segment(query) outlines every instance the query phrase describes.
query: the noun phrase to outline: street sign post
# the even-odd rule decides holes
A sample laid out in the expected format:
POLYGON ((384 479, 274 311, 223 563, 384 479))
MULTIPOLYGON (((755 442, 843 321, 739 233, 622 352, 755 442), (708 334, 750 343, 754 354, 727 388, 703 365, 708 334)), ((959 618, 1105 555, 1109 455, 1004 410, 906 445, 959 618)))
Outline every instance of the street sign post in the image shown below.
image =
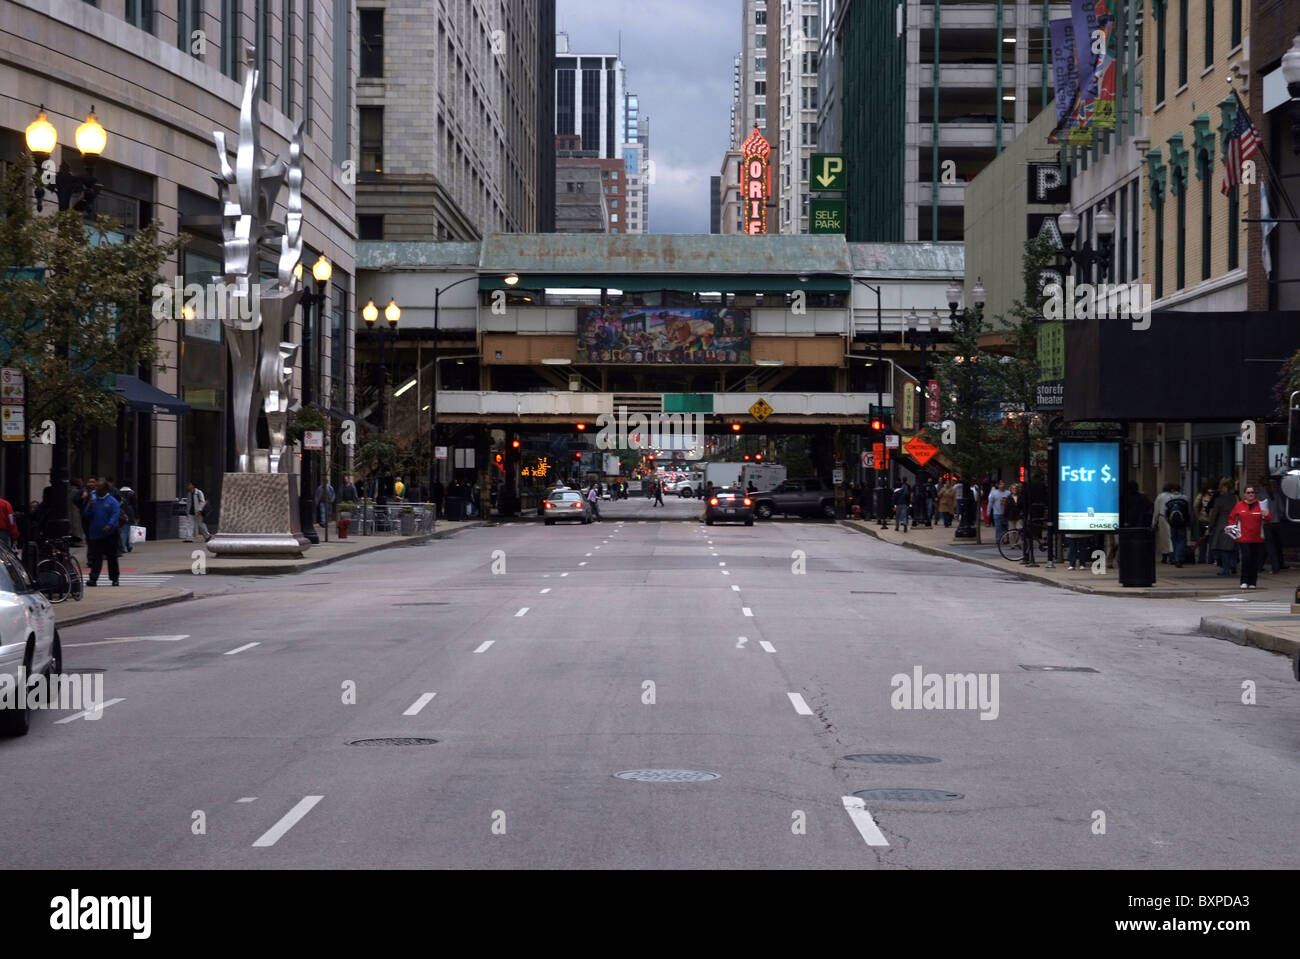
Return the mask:
POLYGON ((0 437, 5 441, 21 441, 25 439, 25 422, 24 409, 20 406, 5 405, 0 414, 0 423, 2 423, 2 433, 0 437))
POLYGON ((846 164, 842 154, 811 154, 810 161, 811 188, 815 191, 846 191, 846 164))
POLYGON ((869 469, 874 468, 875 458, 873 452, 865 451, 861 455, 861 463, 863 468, 869 469))
POLYGON ((303 438, 303 449, 307 451, 319 451, 323 450, 323 439, 324 435, 323 431, 304 431, 303 438))
POLYGON ((809 198, 809 234, 844 234, 846 230, 846 201, 842 199, 809 198))
POLYGON ((834 468, 832 472, 832 481, 833 485, 838 486, 842 485, 844 481, 844 472, 842 468, 834 468))

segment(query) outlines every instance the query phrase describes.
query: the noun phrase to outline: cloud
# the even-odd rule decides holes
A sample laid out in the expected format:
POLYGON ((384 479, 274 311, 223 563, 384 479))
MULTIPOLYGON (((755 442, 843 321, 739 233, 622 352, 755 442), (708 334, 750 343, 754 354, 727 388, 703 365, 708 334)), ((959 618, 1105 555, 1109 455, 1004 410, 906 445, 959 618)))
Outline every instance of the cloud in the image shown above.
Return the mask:
POLYGON ((655 233, 708 233, 710 177, 717 174, 729 144, 733 57, 739 52, 742 5, 738 0, 728 2, 684 0, 558 0, 557 30, 569 33, 570 49, 576 53, 611 53, 620 51, 627 72, 627 91, 638 94, 641 113, 649 118, 650 154, 656 165, 656 183, 650 187, 650 228, 655 233))

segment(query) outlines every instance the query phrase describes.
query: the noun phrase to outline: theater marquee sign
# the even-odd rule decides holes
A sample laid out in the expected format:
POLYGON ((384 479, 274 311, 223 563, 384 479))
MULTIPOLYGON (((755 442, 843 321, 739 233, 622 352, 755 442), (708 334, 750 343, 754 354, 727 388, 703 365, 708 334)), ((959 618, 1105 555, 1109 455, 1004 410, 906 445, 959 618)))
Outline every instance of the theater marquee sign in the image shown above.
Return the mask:
POLYGON ((770 145, 756 127, 742 146, 742 159, 740 173, 740 184, 745 203, 745 216, 746 232, 751 235, 766 234, 766 211, 767 199, 770 194, 770 172, 769 167, 770 145))

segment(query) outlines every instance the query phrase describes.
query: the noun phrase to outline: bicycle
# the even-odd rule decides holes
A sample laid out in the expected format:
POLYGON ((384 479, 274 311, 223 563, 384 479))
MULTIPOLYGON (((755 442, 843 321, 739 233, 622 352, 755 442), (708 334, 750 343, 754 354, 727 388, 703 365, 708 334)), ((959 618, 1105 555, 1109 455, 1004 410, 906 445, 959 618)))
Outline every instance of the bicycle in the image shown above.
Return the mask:
MULTIPOLYGON (((1013 562, 1024 562, 1024 551, 1023 530, 1019 528, 1005 530, 997 544, 999 552, 1003 558, 1013 562)), ((1035 554, 1040 553, 1045 557, 1048 551, 1048 545, 1040 522, 1033 523, 1034 548, 1035 554)))
POLYGON ((45 553, 44 558, 39 559, 36 568, 36 582, 39 588, 53 604, 64 603, 69 597, 80 602, 84 595, 84 576, 80 562, 70 550, 70 537, 57 537, 37 543, 38 554, 45 553))

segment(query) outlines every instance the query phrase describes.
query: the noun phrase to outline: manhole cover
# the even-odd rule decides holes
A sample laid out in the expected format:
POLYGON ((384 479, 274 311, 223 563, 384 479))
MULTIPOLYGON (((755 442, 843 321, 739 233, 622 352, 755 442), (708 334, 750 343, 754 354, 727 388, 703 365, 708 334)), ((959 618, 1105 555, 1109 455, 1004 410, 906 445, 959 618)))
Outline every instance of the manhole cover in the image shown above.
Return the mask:
POLYGON ((392 737, 386 738, 363 739, 349 742, 348 745, 355 746, 413 746, 437 744, 438 740, 429 738, 411 737, 392 737))
POLYGON ((843 757, 847 761, 866 763, 889 764, 919 764, 936 763, 941 761, 937 758, 907 754, 853 754, 843 757))
POLYGON ((880 789, 868 789, 855 791, 853 795, 867 801, 911 802, 936 802, 957 800, 964 798, 962 794, 944 790, 909 788, 884 788, 880 789))
POLYGON ((667 769, 641 769, 624 771, 616 773, 616 777, 625 780, 644 782, 699 782, 708 781, 720 778, 720 774, 700 771, 667 769))
POLYGON ((1021 668, 1028 671, 1055 671, 1096 673, 1099 671, 1091 667, 1073 666, 1035 665, 1029 665, 1021 664, 1021 668))

